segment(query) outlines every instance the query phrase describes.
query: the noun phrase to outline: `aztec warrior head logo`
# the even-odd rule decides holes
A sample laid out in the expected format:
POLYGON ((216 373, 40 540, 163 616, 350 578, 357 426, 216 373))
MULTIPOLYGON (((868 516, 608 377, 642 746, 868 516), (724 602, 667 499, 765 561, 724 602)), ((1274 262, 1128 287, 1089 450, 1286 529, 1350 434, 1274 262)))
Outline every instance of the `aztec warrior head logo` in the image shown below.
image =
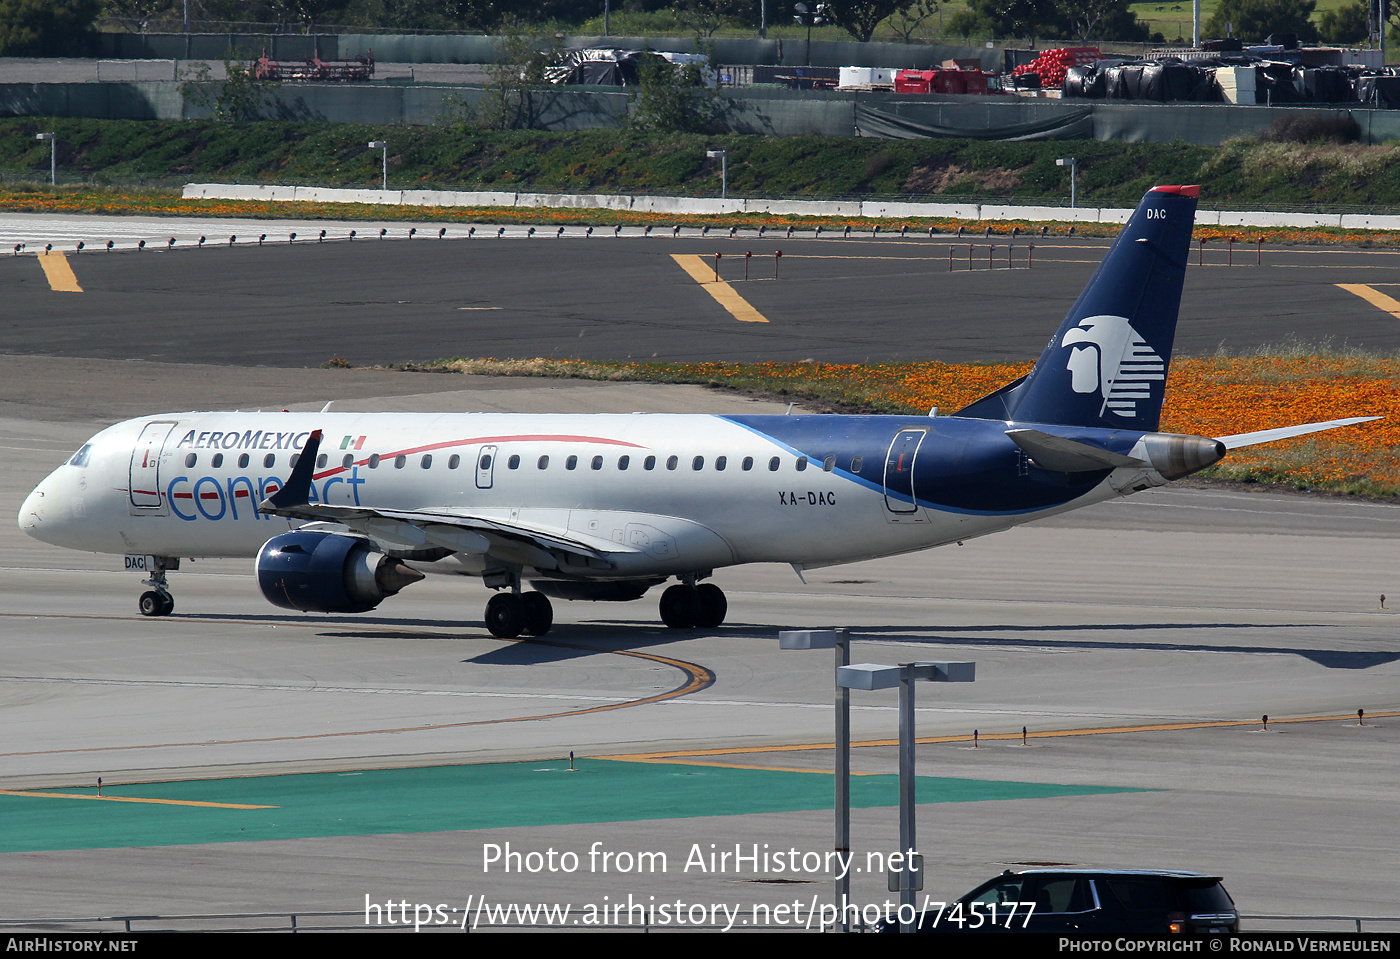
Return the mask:
POLYGON ((1075 393, 1100 393, 1104 400, 1100 415, 1106 410, 1123 417, 1134 418, 1137 414, 1137 401, 1150 399, 1150 382, 1165 380, 1164 362, 1124 317, 1103 315, 1084 318, 1075 328, 1065 333, 1060 345, 1071 350, 1066 364, 1075 393))

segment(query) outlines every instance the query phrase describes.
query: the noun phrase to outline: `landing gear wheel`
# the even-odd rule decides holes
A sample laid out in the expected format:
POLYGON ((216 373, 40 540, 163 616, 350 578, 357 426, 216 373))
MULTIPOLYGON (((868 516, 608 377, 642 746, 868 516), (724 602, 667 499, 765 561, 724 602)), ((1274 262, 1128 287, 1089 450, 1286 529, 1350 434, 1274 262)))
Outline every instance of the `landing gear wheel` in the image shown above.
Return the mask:
POLYGON ((699 605, 699 609, 695 625, 702 628, 715 628, 722 624, 727 613, 727 600, 722 590, 714 584, 707 583, 698 585, 695 590, 699 605))
POLYGON ((531 591, 523 593, 519 598, 522 602, 524 613, 524 633, 533 636, 542 636, 550 630, 553 620, 552 606, 548 597, 540 591, 531 591))
POLYGON ((494 637, 512 639, 518 637, 525 628, 526 622, 526 611, 525 604, 521 597, 511 593, 498 593, 489 600, 484 615, 485 625, 494 637))
POLYGON ((173 597, 155 590, 150 590, 141 594, 138 603, 139 612, 144 616, 152 617, 169 615, 173 611, 174 605, 173 597))
POLYGON ((668 627, 676 629, 689 629, 697 626, 701 612, 701 602, 695 587, 677 583, 664 591, 660 600, 659 609, 662 620, 668 627))

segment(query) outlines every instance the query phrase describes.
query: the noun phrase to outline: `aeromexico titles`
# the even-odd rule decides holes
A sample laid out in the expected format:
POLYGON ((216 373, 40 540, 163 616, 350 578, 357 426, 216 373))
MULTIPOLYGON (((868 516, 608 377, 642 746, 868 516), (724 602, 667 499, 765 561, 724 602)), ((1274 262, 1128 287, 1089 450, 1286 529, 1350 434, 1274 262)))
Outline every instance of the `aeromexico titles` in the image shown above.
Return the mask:
POLYGON ((174 608, 166 576, 185 557, 252 556, 263 595, 278 607, 332 613, 366 612, 433 570, 476 577, 496 593, 486 605, 485 624, 495 636, 541 635, 553 624, 550 598, 631 601, 673 579, 660 598, 660 618, 675 628, 716 627, 726 618, 726 596, 707 579, 717 568, 757 562, 789 563, 798 571, 945 545, 1160 485, 1213 464, 1233 448, 1363 421, 1363 417, 1215 438, 1157 432, 1199 189, 1165 185, 1148 192, 1029 374, 950 416, 799 416, 263 413, 173 413, 131 419, 100 432, 42 482, 24 502, 18 524, 38 540, 74 549, 126 555, 126 566, 148 574, 138 608, 146 615, 166 615, 174 608))

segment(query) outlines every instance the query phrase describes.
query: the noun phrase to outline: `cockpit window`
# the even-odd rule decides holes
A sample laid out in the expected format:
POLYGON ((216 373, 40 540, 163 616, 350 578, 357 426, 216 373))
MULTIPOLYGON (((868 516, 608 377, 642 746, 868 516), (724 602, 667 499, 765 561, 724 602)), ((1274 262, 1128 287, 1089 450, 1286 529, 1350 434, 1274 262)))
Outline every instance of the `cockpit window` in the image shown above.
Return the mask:
POLYGON ((91 444, 85 444, 72 456, 67 465, 78 467, 85 467, 88 465, 91 448, 91 444))

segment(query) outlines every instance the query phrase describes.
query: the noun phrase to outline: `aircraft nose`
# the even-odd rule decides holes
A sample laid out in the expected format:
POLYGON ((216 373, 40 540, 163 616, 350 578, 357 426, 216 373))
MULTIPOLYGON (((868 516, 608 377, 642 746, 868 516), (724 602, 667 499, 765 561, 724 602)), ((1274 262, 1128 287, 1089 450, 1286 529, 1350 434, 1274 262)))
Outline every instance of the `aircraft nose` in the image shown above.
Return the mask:
POLYGON ((45 542, 53 542, 55 536, 60 534, 65 516, 57 480, 51 475, 34 488, 23 502, 18 517, 19 528, 30 536, 45 542))
POLYGON ((25 499, 18 515, 18 524, 20 529, 32 535, 43 525, 46 512, 47 501, 46 488, 47 482, 39 484, 25 499))

